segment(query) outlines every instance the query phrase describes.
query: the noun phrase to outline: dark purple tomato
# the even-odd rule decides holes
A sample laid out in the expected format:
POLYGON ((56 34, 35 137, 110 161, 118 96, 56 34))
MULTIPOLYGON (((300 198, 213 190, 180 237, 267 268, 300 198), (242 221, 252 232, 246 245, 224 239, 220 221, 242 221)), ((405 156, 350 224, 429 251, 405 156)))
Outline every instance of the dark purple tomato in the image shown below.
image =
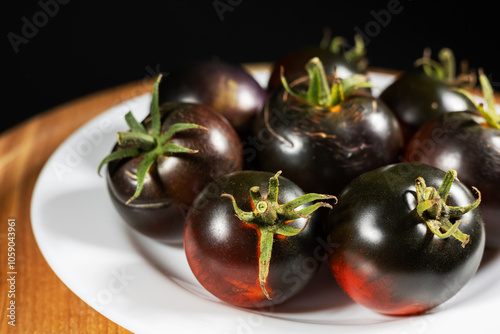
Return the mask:
MULTIPOLYGON (((379 100, 368 94, 352 93, 334 105, 325 107, 316 105, 302 98, 291 95, 285 88, 279 88, 270 96, 256 122, 252 139, 253 150, 246 148, 244 152, 247 159, 251 159, 254 152, 257 162, 257 169, 271 171, 280 169, 289 178, 307 192, 337 193, 354 178, 367 171, 387 164, 396 162, 402 148, 402 136, 398 122, 390 110, 379 100)), ((290 83, 290 88, 299 92, 306 92, 311 86, 309 77, 303 77, 290 83)))
POLYGON ((220 176, 242 169, 243 160, 241 143, 234 129, 223 116, 202 105, 178 102, 165 103, 160 107, 154 107, 157 96, 158 80, 153 94, 152 113, 140 124, 129 113, 127 121, 132 131, 119 133, 119 140, 108 157, 103 160, 99 168, 108 163, 106 179, 109 193, 113 204, 126 223, 136 230, 154 239, 168 243, 181 243, 185 216, 196 195, 209 183, 220 176))
POLYGON ((451 171, 447 173, 429 165, 414 163, 399 163, 374 170, 363 174, 346 187, 338 197, 339 203, 330 213, 329 217, 331 241, 339 246, 330 256, 330 267, 340 287, 356 302, 379 313, 394 315, 407 315, 424 312, 437 306, 453 297, 475 274, 482 258, 485 240, 484 226, 480 210, 473 210, 480 203, 465 184, 453 180, 456 175, 451 171))
POLYGON ((167 101, 175 101, 201 104, 213 109, 223 115, 235 129, 242 139, 248 135, 255 116, 262 108, 267 93, 259 84, 241 65, 215 60, 207 60, 187 63, 172 70, 162 81, 159 89, 160 93, 159 98, 160 104, 167 101))
POLYGON ((482 202, 480 208, 483 214, 486 228, 486 245, 492 247, 500 248, 500 130, 489 126, 481 115, 476 111, 465 111, 444 114, 426 123, 412 138, 405 149, 405 157, 406 161, 425 163, 444 170, 451 168, 457 170, 460 179, 464 184, 476 186, 482 193, 482 202))
POLYGON ((454 86, 442 80, 431 76, 419 69, 405 72, 398 76, 394 82, 382 91, 379 97, 392 111, 398 119, 402 127, 405 143, 409 141, 412 136, 425 122, 446 112, 460 111, 469 109, 474 111, 475 105, 468 97, 456 90, 454 86))
POLYGON ((268 83, 267 91, 272 91, 283 86, 282 85, 280 77, 281 68, 282 66, 288 82, 307 75, 304 65, 312 58, 317 57, 321 60, 328 75, 333 75, 335 70, 339 78, 346 78, 356 74, 365 74, 366 71, 357 67, 348 61, 343 54, 336 54, 331 52, 330 50, 319 47, 311 46, 294 50, 285 55, 274 63, 268 83))
POLYGON ((324 202, 308 203, 320 199, 335 199, 332 195, 306 194, 295 184, 278 173, 255 171, 240 171, 215 180, 199 194, 189 211, 186 220, 184 235, 184 248, 189 265, 195 277, 208 291, 221 300, 233 305, 249 308, 265 308, 285 302, 304 288, 316 274, 320 266, 327 258, 323 245, 325 234, 323 225, 314 211, 321 207, 332 207, 324 202))

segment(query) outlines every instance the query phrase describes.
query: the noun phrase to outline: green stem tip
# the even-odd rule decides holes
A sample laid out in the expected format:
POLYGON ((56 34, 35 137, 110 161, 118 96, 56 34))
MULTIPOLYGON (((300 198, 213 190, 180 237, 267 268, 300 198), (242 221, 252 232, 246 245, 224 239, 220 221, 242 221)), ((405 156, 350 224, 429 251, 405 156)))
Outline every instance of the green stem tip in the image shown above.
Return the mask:
POLYGON ((486 109, 483 103, 478 103, 475 96, 467 90, 459 88, 454 89, 456 90, 465 96, 474 104, 481 115, 485 120, 487 125, 495 129, 500 130, 500 116, 496 110, 496 104, 495 93, 489 80, 481 67, 478 71, 478 75, 482 93, 484 99, 486 103, 486 109))
POLYGON ((485 110, 483 104, 477 105, 478 109, 489 125, 493 128, 500 130, 500 115, 496 111, 496 107, 495 94, 489 79, 485 74, 481 67, 478 71, 480 83, 484 98, 486 102, 487 109, 485 110))
POLYGON ((423 56, 414 62, 414 67, 422 66, 423 71, 429 76, 446 83, 453 87, 461 88, 474 86, 476 83, 476 77, 474 73, 469 70, 468 64, 465 60, 461 62, 461 69, 460 73, 456 74, 456 62, 454 54, 452 50, 448 48, 442 48, 438 54, 438 61, 431 59, 431 52, 430 48, 425 48, 423 54, 423 56))
POLYGON ((417 178, 415 182, 417 201, 416 211, 420 218, 424 220, 428 227, 434 234, 440 238, 446 238, 453 237, 461 242, 462 248, 470 241, 470 236, 460 231, 459 226, 465 220, 457 220, 453 223, 450 219, 457 218, 478 207, 481 201, 481 194, 477 188, 472 187, 478 195, 477 199, 469 205, 460 207, 456 206, 450 206, 446 204, 452 184, 457 178, 457 174, 455 170, 450 170, 446 173, 441 185, 438 189, 426 186, 425 181, 422 177, 417 178))
POLYGON ((223 193, 221 197, 229 198, 232 202, 235 213, 240 220, 253 225, 258 228, 260 232, 259 253, 259 283, 262 290, 267 299, 272 300, 266 288, 266 283, 270 265, 274 235, 280 235, 286 237, 291 237, 300 233, 308 224, 312 213, 321 207, 332 209, 331 204, 324 202, 318 202, 301 209, 298 208, 308 203, 318 200, 323 200, 334 199, 336 204, 337 199, 336 196, 313 193, 305 194, 283 204, 278 203, 279 182, 280 170, 269 180, 268 192, 266 197, 262 196, 259 187, 255 186, 250 188, 250 194, 253 210, 249 212, 241 210, 238 206, 235 199, 231 194, 223 193), (297 229, 290 226, 289 223, 299 218, 305 218, 307 220, 303 227, 297 229))
POLYGON ((362 34, 354 34, 354 45, 350 45, 346 38, 342 36, 336 36, 330 40, 331 30, 325 30, 323 38, 319 46, 323 49, 327 49, 331 52, 336 55, 341 55, 345 58, 347 62, 355 67, 360 71, 363 72, 366 70, 368 64, 368 60, 365 55, 367 54, 364 40, 362 34))
POLYGON ((343 102, 345 98, 358 89, 366 87, 373 87, 373 83, 370 83, 366 75, 358 74, 353 75, 347 78, 338 78, 336 73, 332 73, 333 77, 332 83, 330 83, 322 62, 318 57, 314 57, 306 63, 305 68, 309 77, 309 83, 307 92, 297 91, 291 88, 285 77, 283 68, 281 68, 281 81, 285 89, 289 94, 314 106, 325 108, 331 108, 336 106, 343 102))

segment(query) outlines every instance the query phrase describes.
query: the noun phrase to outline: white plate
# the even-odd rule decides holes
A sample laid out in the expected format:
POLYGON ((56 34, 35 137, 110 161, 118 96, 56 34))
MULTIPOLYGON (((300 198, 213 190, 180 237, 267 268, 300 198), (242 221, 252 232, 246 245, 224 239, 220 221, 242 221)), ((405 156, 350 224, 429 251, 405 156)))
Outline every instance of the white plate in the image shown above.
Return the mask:
MULTIPOLYGON (((475 277, 453 298, 428 314, 414 317, 392 317, 380 315, 352 302, 339 288, 325 264, 313 283, 299 295, 284 305, 271 310, 245 310, 222 303, 201 287, 190 271, 182 248, 163 245, 142 236, 128 228, 115 211, 108 197, 104 178, 98 176, 96 170, 100 161, 111 149, 115 142, 117 131, 128 130, 123 115, 131 109, 138 120, 144 118, 149 111, 150 95, 146 94, 123 103, 103 113, 86 124, 66 140, 49 159, 41 172, 34 191, 31 210, 34 235, 47 262, 64 283, 77 295, 92 307, 114 322, 135 333, 240 333, 244 334, 259 333, 396 333, 400 334, 458 332, 500 332, 500 324, 496 318, 500 305, 500 254, 488 254, 489 260, 483 264, 475 277)), ((372 80, 379 88, 376 94, 394 79, 390 75, 371 73, 372 80)), ((267 80, 266 72, 254 73, 262 84, 267 80)))

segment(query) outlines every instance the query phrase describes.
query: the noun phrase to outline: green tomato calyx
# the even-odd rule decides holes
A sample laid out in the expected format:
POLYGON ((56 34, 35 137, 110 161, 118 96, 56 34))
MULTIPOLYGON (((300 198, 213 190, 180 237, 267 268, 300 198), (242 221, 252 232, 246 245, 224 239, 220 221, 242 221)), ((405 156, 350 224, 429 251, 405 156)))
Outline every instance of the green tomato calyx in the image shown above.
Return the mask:
POLYGON ((294 90, 288 83, 285 77, 283 68, 281 68, 281 80, 284 88, 289 94, 314 106, 325 108, 331 108, 337 106, 341 103, 351 94, 358 89, 366 87, 373 87, 373 84, 369 82, 366 76, 361 74, 356 74, 350 77, 343 79, 337 77, 336 73, 333 73, 333 81, 331 85, 329 81, 320 58, 314 57, 308 61, 305 67, 309 77, 309 84, 307 92, 294 90))
POLYGON ((197 153, 197 150, 186 148, 169 142, 177 132, 192 129, 208 130, 204 127, 196 124, 188 123, 178 123, 174 124, 165 132, 161 132, 161 118, 158 95, 158 87, 163 75, 159 75, 153 87, 152 98, 150 109, 151 127, 149 131, 139 122, 138 122, 130 111, 125 116, 126 123, 130 128, 130 132, 117 132, 117 140, 119 148, 105 157, 98 167, 98 175, 104 165, 112 161, 124 158, 130 158, 142 156, 142 159, 138 166, 136 174, 137 183, 135 192, 129 200, 125 203, 128 204, 139 196, 142 191, 147 173, 160 156, 176 153, 197 153))
POLYGON ((436 235, 441 238, 446 238, 453 237, 462 242, 462 248, 469 242, 470 236, 460 231, 458 226, 465 220, 456 220, 453 224, 450 219, 457 218, 474 209, 481 203, 481 194, 477 188, 472 187, 479 196, 471 205, 460 207, 447 205, 446 201, 449 195, 450 190, 454 180, 458 181, 456 170, 450 170, 446 173, 441 186, 437 189, 426 185, 422 177, 417 178, 415 182, 417 199, 417 205, 416 209, 417 213, 426 223, 429 229, 436 235))
POLYGON ((414 62, 415 67, 421 66, 425 73, 431 77, 444 82, 453 87, 458 87, 462 88, 467 87, 471 87, 475 85, 477 80, 475 74, 469 70, 467 62, 463 61, 461 65, 461 71, 457 76, 456 71, 456 63, 454 54, 452 50, 448 48, 443 48, 439 51, 438 56, 439 61, 433 60, 431 57, 431 50, 427 48, 423 51, 423 56, 414 62))
POLYGON ((329 50, 333 53, 337 55, 342 54, 348 62, 356 67, 359 71, 365 71, 368 65, 368 60, 366 57, 366 49, 365 44, 363 38, 360 34, 354 34, 354 46, 350 47, 346 39, 341 36, 337 36, 332 39, 329 45, 329 50))
POLYGON ((475 96, 465 89, 457 88, 456 90, 468 97, 469 100, 474 104, 481 115, 485 120, 487 125, 495 129, 500 130, 500 115, 496 111, 496 106, 495 93, 488 78, 484 73, 483 69, 481 67, 478 71, 480 85, 483 96, 486 103, 486 110, 483 103, 477 103, 475 96))
POLYGON ((368 65, 368 60, 366 55, 367 54, 365 45, 364 40, 361 34, 354 34, 354 46, 350 45, 346 38, 342 36, 336 36, 331 39, 331 30, 327 27, 325 27, 323 37, 319 45, 321 49, 327 50, 336 55, 345 57, 346 61, 358 69, 359 71, 364 72, 368 65))
POLYGON ((265 287, 267 279, 271 257, 273 241, 275 234, 287 237, 294 236, 300 233, 308 224, 312 213, 321 207, 326 207, 332 209, 331 205, 325 202, 318 202, 301 209, 296 209, 301 206, 313 201, 320 200, 334 199, 336 204, 336 196, 313 193, 305 194, 284 204, 278 204, 279 182, 278 178, 282 171, 278 171, 269 181, 269 186, 267 196, 262 196, 259 187, 255 186, 250 189, 253 210, 249 212, 241 210, 238 206, 235 199, 232 195, 225 193, 220 196, 231 199, 233 207, 238 218, 242 221, 252 225, 258 228, 260 232, 259 261, 259 280, 260 286, 267 299, 272 300, 265 287), (294 228, 288 225, 290 222, 300 218, 308 219, 302 228, 294 228))

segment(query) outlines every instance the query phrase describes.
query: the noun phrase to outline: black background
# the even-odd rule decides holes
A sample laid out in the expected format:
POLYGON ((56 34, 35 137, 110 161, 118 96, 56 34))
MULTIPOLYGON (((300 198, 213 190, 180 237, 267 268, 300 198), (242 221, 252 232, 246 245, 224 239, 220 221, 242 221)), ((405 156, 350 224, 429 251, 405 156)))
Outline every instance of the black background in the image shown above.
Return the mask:
POLYGON ((436 53, 443 47, 451 47, 458 61, 466 58, 473 68, 483 67, 495 88, 500 88, 500 66, 498 62, 498 30, 494 2, 478 1, 473 2, 400 0, 370 1, 265 1, 261 0, 147 1, 43 0, 14 1, 2 1, 1 9, 4 32, 3 47, 5 80, 2 97, 5 101, 0 131, 7 129, 40 112, 94 92, 121 84, 150 77, 159 72, 167 73, 174 67, 187 59, 217 56, 223 60, 242 63, 273 61, 288 51, 303 45, 317 44, 321 40, 324 27, 328 26, 334 35, 344 36, 351 42, 357 28, 371 36, 366 46, 371 66, 402 70, 410 68, 414 60, 421 56, 424 47, 430 47, 436 53), (228 6, 222 13, 218 13, 214 4, 224 4, 228 6), (389 6, 396 6, 398 13, 387 12, 389 6))

